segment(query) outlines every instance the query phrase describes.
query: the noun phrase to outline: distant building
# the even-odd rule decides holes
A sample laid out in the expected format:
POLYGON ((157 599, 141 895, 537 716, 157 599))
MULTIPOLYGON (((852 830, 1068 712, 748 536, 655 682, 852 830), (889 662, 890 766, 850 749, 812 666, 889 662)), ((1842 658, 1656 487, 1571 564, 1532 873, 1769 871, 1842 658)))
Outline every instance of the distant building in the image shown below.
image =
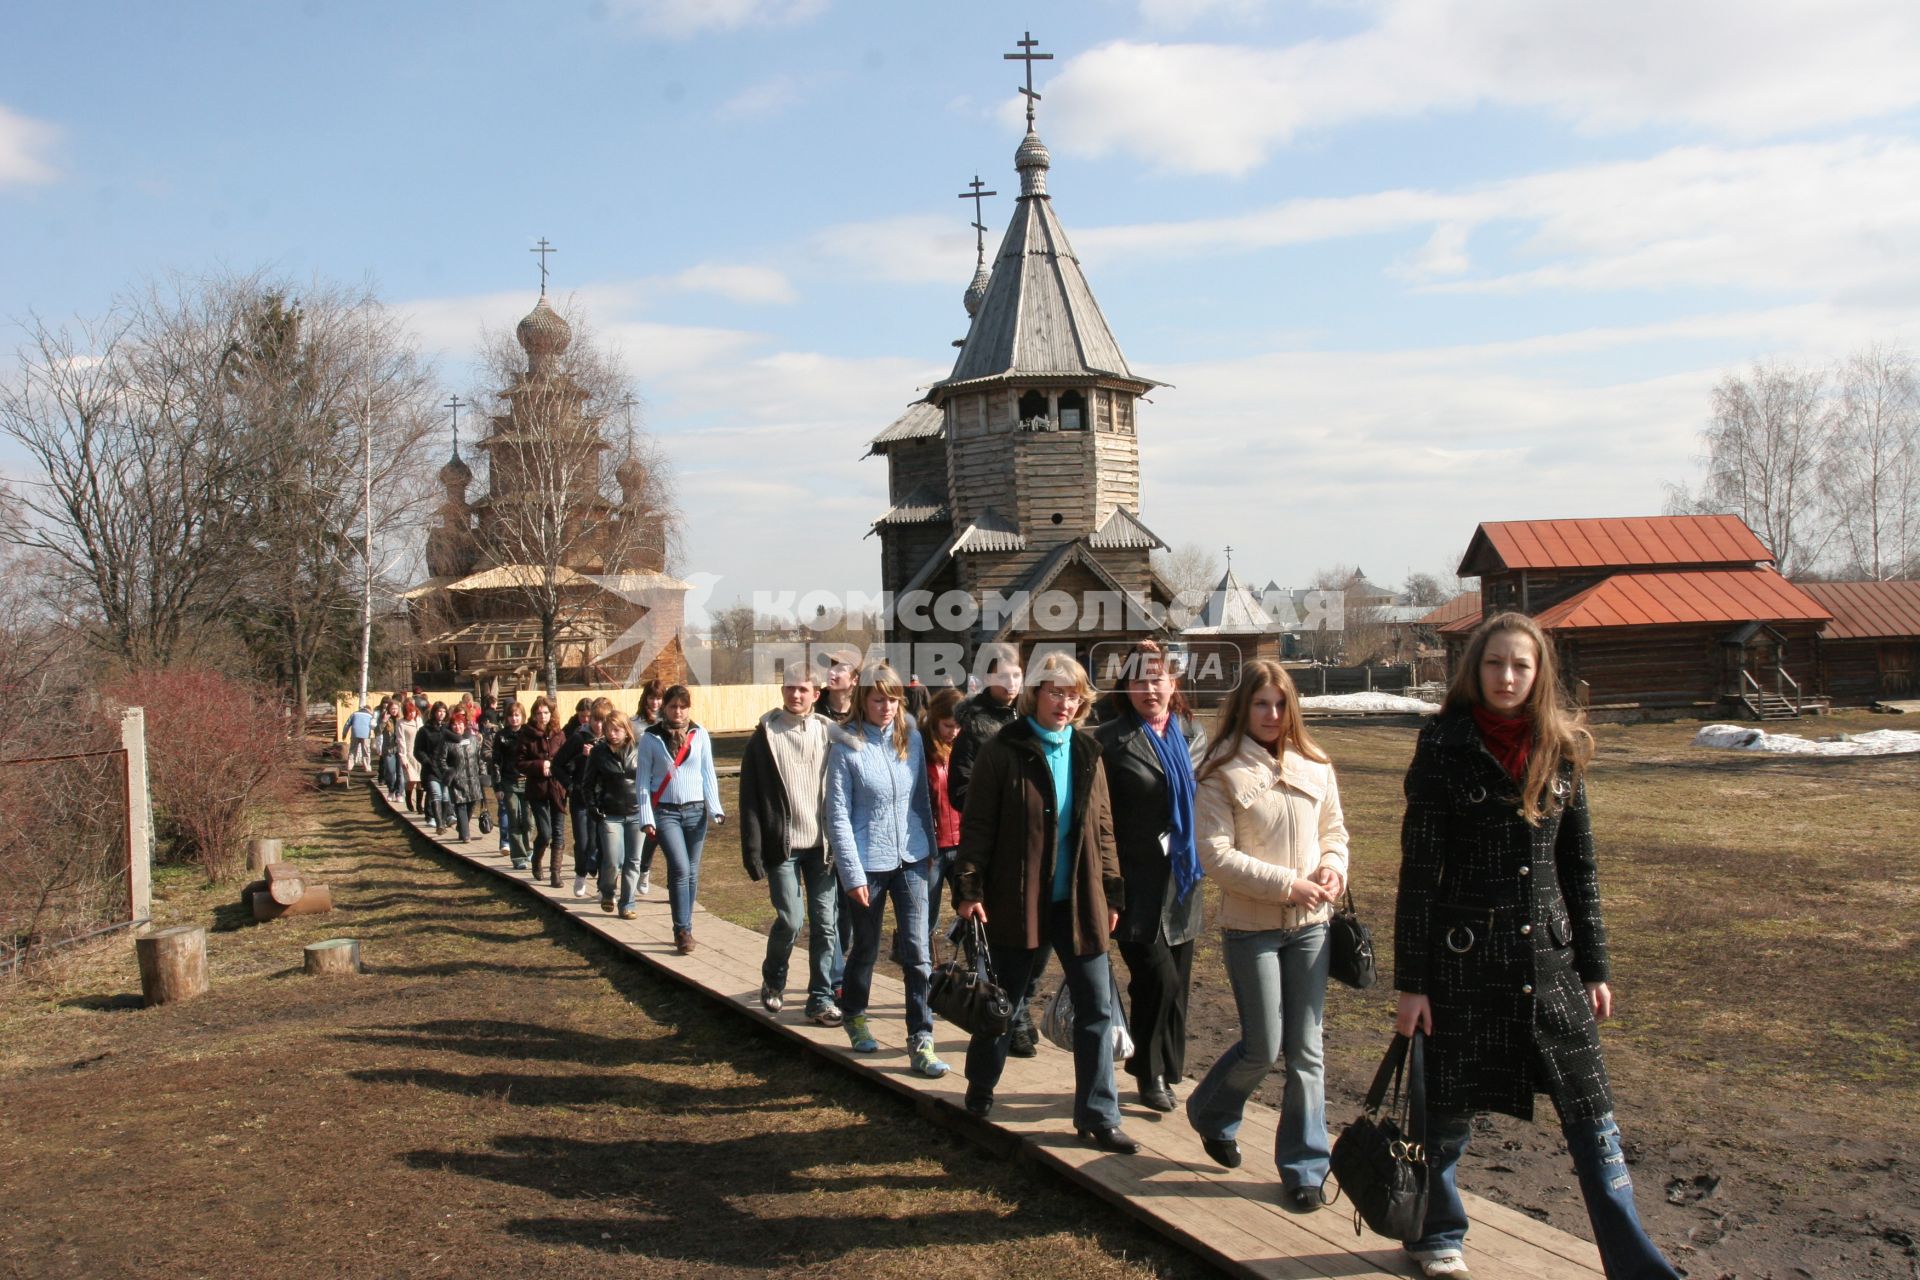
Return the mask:
POLYGON ((555 640, 562 685, 616 687, 658 677, 675 683, 688 677, 680 635, 685 584, 665 573, 665 514, 648 508, 645 466, 630 454, 610 471, 620 498, 610 498, 601 421, 584 410, 589 395, 562 370, 561 359, 571 341, 571 329, 543 295, 515 332, 529 363, 498 396, 503 402, 478 445, 488 456, 487 492, 469 501, 473 472, 460 455, 457 426, 451 460, 438 472, 445 494, 425 549, 429 578, 405 594, 416 635, 414 678, 438 688, 470 688, 480 693, 509 694, 540 683, 544 664, 541 621, 526 588, 548 581, 546 563, 528 563, 528 540, 510 534, 525 519, 528 500, 566 458, 564 535, 546 545, 564 549, 552 579, 562 604, 555 640))
MULTIPOLYGON (((1819 696, 1818 634, 1832 616, 1825 604, 1778 573, 1771 553, 1738 517, 1704 516, 1492 522, 1478 526, 1457 572, 1480 579, 1482 607, 1488 613, 1514 610, 1531 615, 1556 640, 1565 682, 1578 700, 1587 704, 1788 718, 1819 696)), ((1477 610, 1438 627, 1453 663, 1481 618, 1477 610)))
POLYGON ((1902 700, 1920 697, 1920 581, 1870 581, 1866 582, 1807 582, 1800 587, 1834 616, 1819 636, 1821 690, 1836 704, 1860 706, 1883 699, 1902 700))

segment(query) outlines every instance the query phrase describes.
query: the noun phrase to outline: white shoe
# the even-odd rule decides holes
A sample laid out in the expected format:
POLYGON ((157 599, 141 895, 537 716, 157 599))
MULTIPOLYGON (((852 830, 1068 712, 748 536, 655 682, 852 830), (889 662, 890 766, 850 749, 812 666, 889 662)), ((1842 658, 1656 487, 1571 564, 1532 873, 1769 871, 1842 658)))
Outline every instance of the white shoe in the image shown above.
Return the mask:
POLYGON ((1472 1280, 1462 1254, 1448 1253, 1437 1256, 1429 1257, 1413 1255, 1421 1270, 1422 1276, 1431 1280, 1472 1280))
POLYGON ((651 891, 650 873, 643 873, 640 878, 637 887, 637 893, 641 896, 649 896, 651 891))
POLYGON ((587 885, 587 877, 579 875, 574 878, 572 892, 572 896, 576 898, 584 898, 588 896, 587 885))

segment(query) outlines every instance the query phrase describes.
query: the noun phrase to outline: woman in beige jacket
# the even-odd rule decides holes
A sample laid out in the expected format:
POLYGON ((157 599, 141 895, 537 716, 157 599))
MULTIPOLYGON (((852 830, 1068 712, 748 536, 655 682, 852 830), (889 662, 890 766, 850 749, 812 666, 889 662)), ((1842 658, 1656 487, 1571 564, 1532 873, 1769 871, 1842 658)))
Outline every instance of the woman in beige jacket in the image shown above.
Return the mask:
POLYGON ((1345 890, 1349 843, 1333 767, 1305 730, 1292 680, 1280 663, 1258 659, 1244 667, 1241 684, 1220 712, 1213 744, 1198 771, 1195 835, 1204 872, 1219 885, 1224 960, 1240 1016, 1241 1039, 1222 1055, 1187 1101, 1187 1115, 1211 1158, 1231 1169, 1242 1162, 1237 1137, 1247 1100, 1279 1059, 1285 1057, 1285 1087, 1275 1150, 1284 1208, 1305 1213, 1320 1207, 1329 1154, 1323 1086, 1322 1021, 1328 970, 1326 940, 1331 904, 1345 890))

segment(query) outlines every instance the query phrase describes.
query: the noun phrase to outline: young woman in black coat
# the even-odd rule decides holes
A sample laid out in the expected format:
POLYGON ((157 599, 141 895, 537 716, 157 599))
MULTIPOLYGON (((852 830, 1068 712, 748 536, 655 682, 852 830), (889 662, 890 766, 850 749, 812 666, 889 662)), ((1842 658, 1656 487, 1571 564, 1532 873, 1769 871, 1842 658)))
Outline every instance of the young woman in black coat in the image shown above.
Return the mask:
POLYGON ((450 734, 448 709, 444 702, 435 702, 431 706, 426 723, 416 735, 413 752, 419 768, 422 787, 426 798, 425 815, 434 825, 436 835, 444 834, 452 823, 452 808, 446 785, 447 777, 444 762, 444 750, 450 734))
POLYGON ((1126 1067, 1136 1080, 1141 1102, 1153 1110, 1170 1113, 1175 1107, 1175 1086, 1185 1075, 1186 1023, 1194 943, 1202 922, 1201 872, 1195 838, 1195 766, 1206 750, 1206 733, 1191 716, 1175 666, 1157 643, 1145 639, 1128 654, 1120 688, 1102 702, 1096 734, 1107 775, 1121 874, 1127 889, 1127 904, 1114 935, 1129 972, 1128 994, 1135 1051, 1126 1067))
POLYGON ((1607 1277, 1662 1280, 1677 1274, 1647 1236, 1638 1219, 1596 1028, 1613 1004, 1584 774, 1594 743, 1581 718, 1564 706, 1551 643, 1532 618, 1505 612, 1486 621, 1470 639, 1440 715, 1423 729, 1408 773, 1395 937, 1399 1032, 1426 1032, 1427 1150, 1431 1178, 1425 1230, 1405 1246, 1427 1277, 1467 1277, 1461 1246, 1469 1226, 1454 1177, 1476 1111, 1496 1111, 1531 1120, 1536 1092, 1552 1097, 1574 1164, 1607 1277))

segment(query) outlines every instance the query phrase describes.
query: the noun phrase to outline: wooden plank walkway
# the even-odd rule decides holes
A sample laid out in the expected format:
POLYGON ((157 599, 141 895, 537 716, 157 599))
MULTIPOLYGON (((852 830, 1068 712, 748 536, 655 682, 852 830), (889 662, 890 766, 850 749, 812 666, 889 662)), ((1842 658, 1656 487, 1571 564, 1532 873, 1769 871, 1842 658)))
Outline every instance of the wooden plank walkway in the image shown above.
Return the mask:
MULTIPOLYGON (((1304 1217, 1281 1210, 1271 1145, 1278 1116, 1271 1108, 1250 1104, 1240 1140, 1246 1158, 1240 1170, 1223 1170, 1209 1159, 1180 1111, 1164 1116, 1123 1100, 1126 1132, 1143 1145, 1136 1157, 1103 1154, 1075 1138, 1071 1122, 1072 1064, 1070 1055, 1046 1043, 1032 1060, 1010 1059, 998 1088, 992 1121, 978 1121, 963 1111, 965 1038, 937 1022, 939 1052, 956 1069, 941 1080, 926 1080, 908 1071, 902 983, 883 966, 875 974, 870 1015, 879 1053, 852 1054, 843 1031, 807 1023, 796 999, 779 1015, 767 1015, 757 1000, 765 936, 696 909, 697 952, 683 958, 672 946, 670 916, 663 889, 638 902, 639 918, 629 922, 599 911, 597 896, 573 899, 569 879, 558 889, 513 870, 490 834, 465 844, 441 839, 370 785, 377 802, 446 852, 544 900, 549 906, 657 971, 704 992, 784 1035, 803 1048, 913 1100, 921 1115, 974 1137, 987 1147, 1050 1167, 1232 1275, 1289 1280, 1418 1276, 1398 1244, 1369 1233, 1357 1237, 1345 1202, 1304 1217)), ((1503 1206, 1469 1195, 1469 1263, 1477 1280, 1591 1280, 1602 1275, 1593 1246, 1503 1206)), ((804 977, 804 960, 796 957, 795 972, 804 977)), ((664 859, 655 867, 664 886, 664 859)), ((1351 1117, 1329 1116, 1335 1127, 1351 1117)))

